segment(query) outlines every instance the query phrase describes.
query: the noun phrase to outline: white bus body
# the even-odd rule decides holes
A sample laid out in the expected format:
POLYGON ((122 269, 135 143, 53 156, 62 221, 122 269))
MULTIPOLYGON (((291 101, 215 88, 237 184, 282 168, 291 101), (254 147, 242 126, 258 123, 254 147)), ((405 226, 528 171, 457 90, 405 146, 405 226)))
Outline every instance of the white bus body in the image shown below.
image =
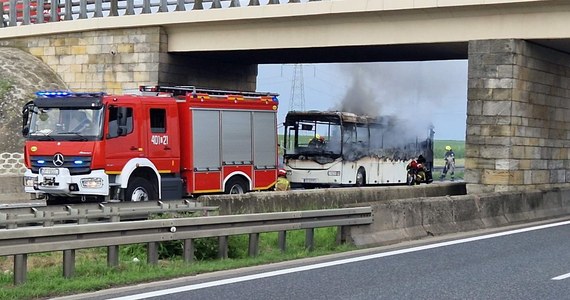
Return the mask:
POLYGON ((403 128, 393 128, 394 122, 389 122, 385 119, 366 117, 344 112, 289 112, 284 123, 284 165, 287 172, 287 177, 293 187, 302 187, 306 188, 340 186, 357 186, 381 184, 407 184, 407 172, 406 167, 412 158, 417 158, 420 154, 426 158, 426 167, 431 170, 433 163, 433 130, 429 127, 429 132, 421 139, 415 136, 407 138, 402 132, 403 128), (323 137, 324 141, 318 147, 308 141, 315 136, 323 137))

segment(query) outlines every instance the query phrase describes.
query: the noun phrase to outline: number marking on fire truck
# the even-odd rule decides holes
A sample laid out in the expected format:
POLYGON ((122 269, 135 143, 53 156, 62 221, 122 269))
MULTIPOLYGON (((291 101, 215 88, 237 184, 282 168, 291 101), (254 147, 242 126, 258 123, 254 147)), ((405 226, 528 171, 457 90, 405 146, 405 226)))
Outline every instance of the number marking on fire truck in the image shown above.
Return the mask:
POLYGON ((154 135, 151 138, 151 142, 155 145, 168 145, 168 136, 164 136, 154 135))

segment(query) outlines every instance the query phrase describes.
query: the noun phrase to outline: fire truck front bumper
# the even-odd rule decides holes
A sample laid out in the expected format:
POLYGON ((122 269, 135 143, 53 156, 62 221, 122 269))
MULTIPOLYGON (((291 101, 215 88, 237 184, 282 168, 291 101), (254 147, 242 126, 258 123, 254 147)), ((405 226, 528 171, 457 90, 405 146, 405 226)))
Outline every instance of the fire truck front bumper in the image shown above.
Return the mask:
POLYGON ((80 175, 70 175, 68 168, 41 168, 39 174, 35 174, 27 169, 24 175, 24 184, 25 192, 30 193, 42 193, 54 195, 65 196, 95 195, 106 196, 109 194, 109 182, 108 175, 102 170, 94 170, 88 174, 80 175))

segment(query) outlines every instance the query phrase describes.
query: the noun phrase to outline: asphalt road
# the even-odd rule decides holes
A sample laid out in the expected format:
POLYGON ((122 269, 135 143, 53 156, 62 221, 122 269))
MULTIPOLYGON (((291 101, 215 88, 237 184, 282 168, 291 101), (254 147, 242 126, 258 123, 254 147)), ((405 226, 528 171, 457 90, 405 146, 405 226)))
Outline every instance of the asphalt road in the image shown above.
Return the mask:
POLYGON ((216 299, 285 299, 485 299, 570 299, 570 239, 570 221, 565 221, 520 229, 467 237, 463 235, 451 240, 434 239, 431 243, 415 242, 404 245, 363 250, 341 255, 203 275, 163 282, 76 296, 67 299, 216 299))

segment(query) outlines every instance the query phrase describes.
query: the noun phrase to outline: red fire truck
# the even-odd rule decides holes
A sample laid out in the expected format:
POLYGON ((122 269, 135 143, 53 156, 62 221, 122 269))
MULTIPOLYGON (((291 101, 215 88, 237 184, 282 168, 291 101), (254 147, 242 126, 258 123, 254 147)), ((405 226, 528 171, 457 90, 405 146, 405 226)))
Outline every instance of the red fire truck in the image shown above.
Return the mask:
POLYGON ((144 201, 156 199, 179 199, 185 196, 209 193, 242 193, 253 190, 267 190, 273 187, 277 179, 277 149, 276 114, 278 106, 277 94, 266 93, 211 90, 185 87, 141 87, 141 92, 136 95, 107 95, 103 93, 78 93, 51 91, 37 93, 37 97, 25 106, 23 112, 23 133, 26 139, 24 152, 27 169, 24 176, 25 191, 37 197, 58 201, 144 201))

